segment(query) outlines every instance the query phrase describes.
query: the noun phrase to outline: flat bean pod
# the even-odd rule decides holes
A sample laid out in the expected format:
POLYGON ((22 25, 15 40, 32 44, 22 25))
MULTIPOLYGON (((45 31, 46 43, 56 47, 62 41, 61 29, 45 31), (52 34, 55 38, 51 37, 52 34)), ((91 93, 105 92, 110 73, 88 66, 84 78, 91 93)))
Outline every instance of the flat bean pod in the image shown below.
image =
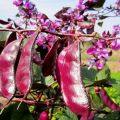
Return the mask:
POLYGON ((2 96, 7 98, 10 99, 12 98, 15 92, 15 76, 14 78, 15 74, 15 64, 18 53, 22 39, 18 40, 16 40, 8 44, 3 50, 0 56, 0 91, 2 96))
POLYGON ((89 103, 85 90, 81 77, 80 57, 80 45, 79 41, 77 41, 75 42, 64 49, 60 54, 58 58, 58 66, 60 73, 60 84, 64 101, 69 108, 75 113, 79 115, 86 116, 88 117, 90 109, 89 111, 90 106, 89 103))
POLYGON ((117 110, 120 111, 120 106, 119 106, 113 101, 111 99, 107 93, 104 88, 101 88, 99 92, 99 95, 102 100, 106 106, 113 110, 117 110))
POLYGON ((20 58, 17 69, 16 74, 16 84, 17 88, 21 93, 26 94, 27 94, 30 88, 32 83, 32 78, 33 80, 32 75, 32 67, 31 69, 32 65, 32 49, 35 42, 37 35, 38 37, 39 31, 36 31, 28 40, 25 45, 24 45, 22 49, 20 58))

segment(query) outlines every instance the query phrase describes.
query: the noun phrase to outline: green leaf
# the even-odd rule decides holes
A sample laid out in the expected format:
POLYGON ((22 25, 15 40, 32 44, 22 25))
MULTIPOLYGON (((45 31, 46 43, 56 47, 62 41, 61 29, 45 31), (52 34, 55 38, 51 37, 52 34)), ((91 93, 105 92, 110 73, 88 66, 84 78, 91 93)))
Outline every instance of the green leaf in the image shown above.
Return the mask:
POLYGON ((56 89, 54 88, 58 87, 58 82, 54 81, 54 82, 51 86, 51 88, 56 89))
POLYGON ((93 83, 86 85, 86 87, 99 86, 104 85, 102 84, 106 85, 105 82, 106 84, 106 80, 101 80, 97 81, 94 81, 93 83))
POLYGON ((87 85, 93 83, 95 80, 97 72, 96 70, 92 68, 90 69, 87 68, 89 67, 82 67, 82 77, 86 85, 87 83, 87 85))
POLYGON ((54 83, 54 79, 53 76, 49 75, 50 76, 45 77, 45 82, 44 80, 46 86, 47 84, 49 86, 53 84, 54 83))
POLYGON ((29 110, 30 112, 34 112, 35 108, 34 104, 33 106, 32 104, 30 107, 29 105, 29 110))
POLYGON ((119 88, 117 89, 113 86, 114 87, 106 88, 106 90, 107 92, 110 97, 113 101, 119 105, 120 105, 120 92, 119 88))
POLYGON ((58 119, 61 120, 78 120, 78 117, 71 111, 66 107, 66 108, 63 113, 63 115, 58 119))
POLYGON ((0 120, 22 120, 20 119, 25 120, 34 120, 31 113, 30 113, 28 108, 26 104, 23 103, 21 104, 19 109, 17 111, 18 103, 14 103, 16 104, 12 104, 4 110, 0 117, 0 120))
POLYGON ((63 112, 64 108, 62 107, 54 107, 53 111, 53 115, 52 119, 56 119, 55 120, 60 118, 63 114, 63 112))
POLYGON ((32 65, 33 70, 33 74, 34 82, 37 81, 39 81, 44 78, 43 77, 41 70, 41 67, 38 65, 34 63, 32 65))
POLYGON ((72 120, 67 116, 63 115, 58 119, 61 120, 72 120))
POLYGON ((111 112, 104 116, 103 119, 104 120, 120 120, 120 116, 119 111, 113 111, 115 112, 111 112))
POLYGON ((3 47, 5 43, 5 42, 8 38, 11 33, 6 31, 0 31, 0 47, 3 47))
POLYGON ((96 80, 99 80, 97 81, 102 80, 110 80, 110 70, 108 66, 106 64, 103 69, 99 71, 98 72, 96 76, 96 80))
POLYGON ((94 106, 95 108, 99 108, 104 105, 103 104, 103 103, 98 95, 95 94, 94 89, 95 88, 91 88, 90 91, 90 97, 92 100, 92 106, 94 106))
POLYGON ((77 115, 72 112, 72 110, 71 112, 69 108, 66 108, 66 112, 65 110, 66 115, 70 117, 70 118, 74 120, 78 120, 78 117, 76 116, 77 115))

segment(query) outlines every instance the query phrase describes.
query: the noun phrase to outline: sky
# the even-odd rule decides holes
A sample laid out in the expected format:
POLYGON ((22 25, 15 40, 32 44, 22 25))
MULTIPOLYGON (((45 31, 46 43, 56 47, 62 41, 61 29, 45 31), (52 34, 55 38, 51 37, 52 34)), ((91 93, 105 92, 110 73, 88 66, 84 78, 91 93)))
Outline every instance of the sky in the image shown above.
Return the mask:
MULTIPOLYGON (((76 6, 78 0, 31 0, 36 6, 38 10, 42 12, 47 14, 50 18, 59 10, 63 7, 69 6, 71 7, 75 7, 75 4, 76 6)), ((12 3, 13 0, 0 0, 0 19, 2 19, 6 20, 8 17, 13 18, 14 18, 18 10, 17 9, 12 3)))
MULTIPOLYGON (((50 18, 53 18, 54 14, 63 7, 75 7, 78 1, 79 0, 30 0, 35 4, 36 4, 38 10, 46 14, 48 14, 46 15, 50 18)), ((13 0, 0 0, 0 19, 8 20, 7 19, 7 18, 11 18, 14 19, 16 14, 18 11, 17 9, 12 3, 13 0)), ((117 18, 109 18, 104 21, 103 26, 104 27, 100 27, 98 26, 94 29, 98 32, 100 32, 106 30, 112 30, 113 23, 114 24, 120 24, 120 19, 119 17, 117 18)), ((113 4, 116 0, 107 0, 105 4, 105 6, 108 6, 113 4)))

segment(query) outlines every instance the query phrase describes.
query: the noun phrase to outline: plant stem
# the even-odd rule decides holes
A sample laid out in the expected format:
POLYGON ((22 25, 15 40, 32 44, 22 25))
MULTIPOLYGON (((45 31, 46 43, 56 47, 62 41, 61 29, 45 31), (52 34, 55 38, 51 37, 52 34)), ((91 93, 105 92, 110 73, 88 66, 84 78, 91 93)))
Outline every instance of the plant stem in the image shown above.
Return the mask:
POLYGON ((64 106, 66 104, 62 103, 58 104, 49 103, 49 104, 46 102, 37 101, 24 99, 22 98, 15 98, 11 101, 14 102, 21 102, 25 103, 29 105, 41 105, 39 106, 43 105, 52 106, 54 105, 55 106, 64 106))
MULTIPOLYGON (((66 34, 68 33, 65 34, 57 32, 54 32, 43 29, 41 29, 41 32, 47 33, 53 35, 61 37, 68 37, 66 36, 72 37, 76 37, 74 38, 78 37, 76 38, 83 37, 94 37, 94 39, 101 39, 99 38, 106 40, 120 39, 120 37, 113 37, 109 38, 99 37, 96 36, 97 32, 93 32, 92 34, 84 34, 80 32, 73 34, 66 34)), ((33 32, 37 30, 38 29, 22 29, 20 30, 16 29, 12 29, 0 28, 0 31, 4 31, 15 32, 19 33, 28 32, 33 32)))
MULTIPOLYGON (((41 32, 43 32, 47 33, 61 37, 67 36, 76 37, 76 36, 79 37, 95 37, 96 33, 95 32, 91 34, 84 34, 80 32, 76 34, 65 34, 56 32, 52 32, 47 30, 42 29, 41 32)), ((24 29, 20 30, 16 29, 12 29, 0 28, 0 31, 5 31, 16 32, 20 33, 27 32, 33 32, 37 30, 35 29, 24 29)))

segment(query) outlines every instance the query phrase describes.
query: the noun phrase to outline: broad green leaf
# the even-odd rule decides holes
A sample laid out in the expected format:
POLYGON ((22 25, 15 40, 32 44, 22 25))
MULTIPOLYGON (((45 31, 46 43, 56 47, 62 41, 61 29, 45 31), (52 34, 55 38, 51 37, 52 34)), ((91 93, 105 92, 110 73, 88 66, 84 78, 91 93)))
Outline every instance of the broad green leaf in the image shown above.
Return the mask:
POLYGON ((54 108, 53 112, 53 116, 52 120, 79 120, 77 116, 66 107, 56 107, 58 108, 54 108))
POLYGON ((53 89, 57 87, 58 87, 58 82, 54 81, 55 82, 51 85, 51 89, 52 87, 53 89))
POLYGON ((104 117, 104 120, 120 120, 120 115, 118 111, 114 112, 113 112, 109 114, 104 117))
POLYGON ((69 117, 69 116, 62 115, 59 119, 60 120, 71 120, 69 117))
POLYGON ((29 106, 29 111, 32 112, 35 110, 35 106, 34 105, 30 105, 32 106, 29 106))
POLYGON ((94 69, 93 68, 89 69, 87 68, 89 67, 82 67, 82 77, 86 85, 87 83, 87 85, 93 83, 95 80, 96 75, 97 71, 94 69))
POLYGON ((111 75, 110 70, 109 68, 106 64, 103 69, 99 71, 98 72, 96 76, 96 80, 99 80, 97 81, 102 80, 110 80, 110 73, 111 75))
MULTIPOLYGON (((120 120, 120 116, 119 111, 113 111, 115 112, 111 112, 105 115, 104 116, 102 120, 120 120)), ((95 120, 97 120, 96 118, 95 120)))
POLYGON ((63 114, 64 107, 54 107, 53 109, 53 113, 52 120, 56 120, 57 119, 58 120, 63 114))
POLYGON ((120 73, 118 72, 114 73, 111 73, 111 81, 110 82, 112 83, 112 87, 116 89, 118 93, 119 92, 120 94, 120 88, 119 90, 120 86, 120 73))
POLYGON ((63 113, 59 119, 60 120, 79 120, 77 116, 66 107, 66 109, 64 109, 63 113))
POLYGON ((93 83, 86 85, 86 87, 99 86, 104 85, 102 84, 106 85, 105 82, 106 84, 106 80, 101 80, 97 81, 94 81, 93 83))
POLYGON ((44 78, 43 77, 41 70, 41 67, 38 65, 34 63, 32 64, 33 72, 33 76, 34 82, 39 81, 44 78))
POLYGON ((52 76, 48 76, 46 77, 45 78, 45 82, 44 80, 46 86, 47 84, 49 86, 54 83, 54 78, 52 76))
POLYGON ((75 114, 71 111, 69 111, 71 110, 66 107, 65 114, 67 116, 72 120, 78 120, 78 117, 75 115, 77 114, 75 114))
POLYGON ((92 106, 96 107, 94 108, 98 108, 104 105, 103 104, 103 103, 98 95, 96 95, 93 88, 91 88, 90 91, 90 97, 92 100, 92 106))
POLYGON ((11 41, 16 40, 16 33, 12 32, 4 31, 0 31, 0 52, 3 50, 4 46, 11 42, 11 41))
POLYGON ((113 101, 119 105, 120 105, 120 92, 119 88, 117 89, 113 86, 114 87, 106 88, 106 90, 107 92, 110 97, 113 101))
POLYGON ((3 47, 5 43, 5 42, 8 38, 11 33, 6 31, 0 31, 0 47, 3 47))

